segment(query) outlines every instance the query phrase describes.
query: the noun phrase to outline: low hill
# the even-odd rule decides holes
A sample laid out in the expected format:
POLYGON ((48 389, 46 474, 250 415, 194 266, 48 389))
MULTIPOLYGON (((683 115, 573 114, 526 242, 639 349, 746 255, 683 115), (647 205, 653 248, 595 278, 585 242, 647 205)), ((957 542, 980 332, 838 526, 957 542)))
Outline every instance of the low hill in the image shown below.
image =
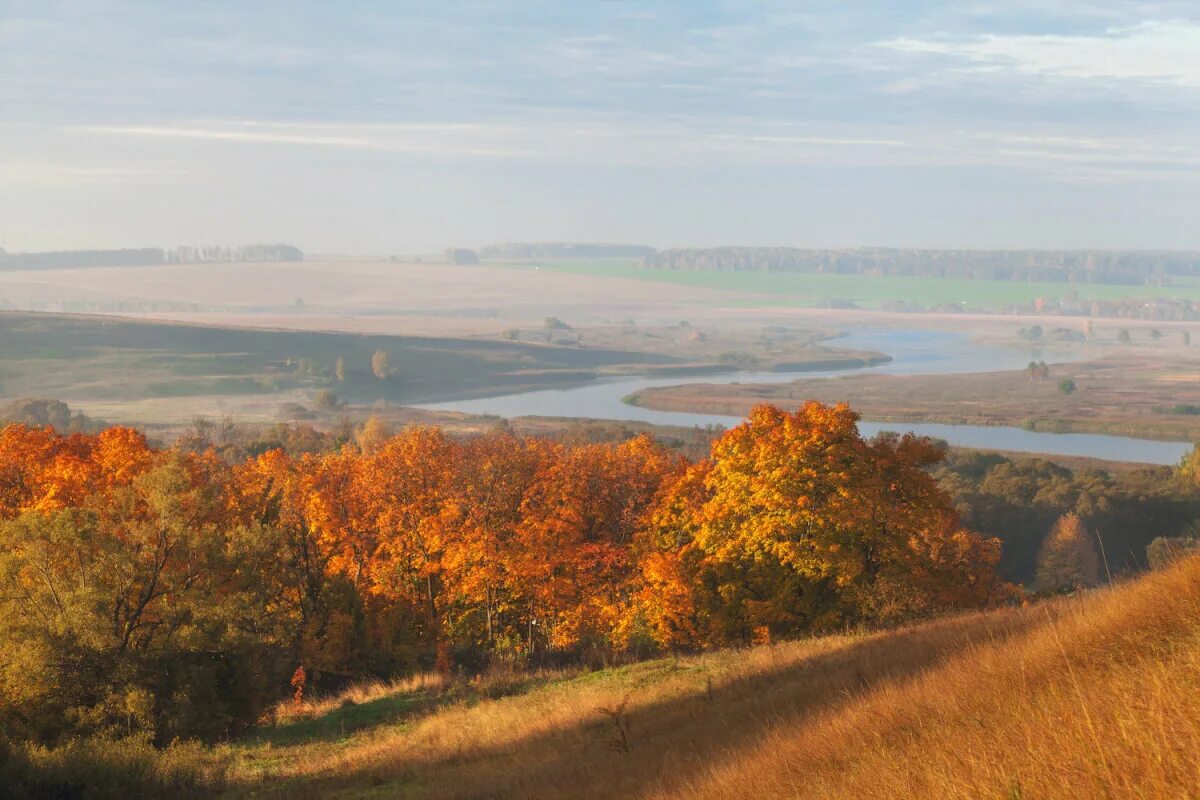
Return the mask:
POLYGON ((428 675, 388 686, 358 687, 323 701, 284 705, 248 738, 207 751, 193 745, 176 746, 157 757, 147 746, 84 744, 54 751, 0 752, 0 774, 15 797, 28 797, 73 780, 72 797, 166 796, 254 798, 562 798, 972 798, 1185 797, 1200 780, 1200 562, 1195 557, 1122 586, 1022 607, 952 617, 882 633, 848 634, 651 661, 596 671, 495 675, 468 681, 428 675))
POLYGON ((585 382, 605 372, 634 372, 682 362, 669 356, 592 348, 568 347, 478 339, 355 334, 209 326, 135 320, 116 317, 0 311, 0 393, 11 398, 30 396, 57 397, 71 402, 104 401, 138 402, 151 398, 266 395, 297 389, 305 391, 331 390, 347 401, 409 403, 585 382), (376 368, 372 357, 379 352, 387 354, 386 368, 376 368))
POLYGON ((322 701, 283 706, 247 739, 207 751, 180 745, 160 756, 131 746, 34 753, 0 766, 17 798, 27 784, 18 769, 49 769, 90 785, 79 797, 122 796, 104 789, 104 779, 160 796, 216 796, 232 798, 449 798, 560 797, 749 798, 1132 798, 1189 796, 1200 778, 1200 559, 1191 559, 1123 586, 1017 608, 952 617, 882 633, 848 634, 651 661, 595 671, 495 675, 468 681, 428 675, 388 686, 358 687, 322 701))

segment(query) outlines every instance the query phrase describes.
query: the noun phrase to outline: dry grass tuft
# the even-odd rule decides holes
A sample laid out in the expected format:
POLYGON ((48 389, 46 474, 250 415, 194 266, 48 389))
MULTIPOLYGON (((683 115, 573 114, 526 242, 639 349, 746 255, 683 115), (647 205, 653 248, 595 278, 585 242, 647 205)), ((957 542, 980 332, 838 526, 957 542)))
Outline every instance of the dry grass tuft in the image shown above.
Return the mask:
POLYGON ((422 673, 410 677, 389 681, 371 681, 355 684, 334 695, 304 699, 299 705, 290 700, 282 700, 264 716, 267 724, 283 725, 301 720, 313 719, 346 707, 366 704, 396 695, 418 692, 439 692, 451 684, 449 677, 439 673, 422 673))

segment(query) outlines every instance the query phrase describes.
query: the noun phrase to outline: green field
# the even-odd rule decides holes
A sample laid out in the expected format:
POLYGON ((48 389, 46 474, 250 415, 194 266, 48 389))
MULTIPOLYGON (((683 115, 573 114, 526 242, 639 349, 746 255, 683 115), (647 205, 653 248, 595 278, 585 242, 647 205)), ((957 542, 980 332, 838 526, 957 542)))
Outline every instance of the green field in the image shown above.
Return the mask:
POLYGON ((540 269, 572 274, 627 278, 650 282, 711 289, 734 293, 728 302, 732 305, 759 306, 815 306, 827 300, 849 301, 866 308, 875 308, 886 301, 901 301, 929 306, 955 302, 992 311, 1013 305, 1028 305, 1038 298, 1066 298, 1073 292, 1081 301, 1114 300, 1134 297, 1184 299, 1200 299, 1200 286, 1185 286, 1164 288, 1144 286, 974 280, 910 277, 837 275, 833 274, 656 270, 643 268, 634 260, 548 261, 514 262, 507 265, 511 269, 540 269))

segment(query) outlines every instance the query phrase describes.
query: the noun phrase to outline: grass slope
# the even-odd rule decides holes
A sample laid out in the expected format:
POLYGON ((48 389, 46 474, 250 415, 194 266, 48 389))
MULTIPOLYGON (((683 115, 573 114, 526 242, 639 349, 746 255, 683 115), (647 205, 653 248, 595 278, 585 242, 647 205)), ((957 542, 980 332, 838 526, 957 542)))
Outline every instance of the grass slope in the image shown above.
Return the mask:
POLYGON ((290 389, 330 388, 353 402, 412 402, 585 381, 605 371, 644 370, 681 361, 670 356, 599 349, 557 347, 490 340, 332 333, 217 327, 138 321, 109 317, 0 311, 0 393, 9 397, 41 396, 81 400, 135 401, 147 398, 270 393, 290 389), (388 352, 390 375, 383 381, 372 373, 372 356, 378 349, 388 352), (338 358, 344 360, 345 381, 335 380, 334 371, 338 358))
POLYGON ((296 798, 677 797, 981 798, 1175 797, 1200 781, 1200 559, 1115 589, 1016 609, 960 616, 884 633, 831 636, 742 650, 664 659, 590 673, 554 673, 459 684, 428 678, 404 685, 370 688, 306 708, 219 752, 229 762, 227 796, 296 798))

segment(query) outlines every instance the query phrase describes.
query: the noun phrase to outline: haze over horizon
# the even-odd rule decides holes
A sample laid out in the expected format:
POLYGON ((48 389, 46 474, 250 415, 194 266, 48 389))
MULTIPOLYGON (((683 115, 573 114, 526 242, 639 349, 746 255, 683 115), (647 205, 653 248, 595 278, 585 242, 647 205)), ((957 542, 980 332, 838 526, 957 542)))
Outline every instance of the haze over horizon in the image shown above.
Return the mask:
POLYGON ((369 2, 347 10, 310 3, 206 4, 203 10, 119 2, 41 3, 7 0, 0 5, 0 244, 10 251, 218 242, 288 241, 312 253, 406 253, 500 241, 621 241, 660 247, 722 245, 1200 249, 1200 228, 1192 220, 1200 195, 1200 14, 1192 2, 932 3, 917 11, 882 3, 820 3, 798 13, 787 3, 651 3, 456 5, 369 2))

